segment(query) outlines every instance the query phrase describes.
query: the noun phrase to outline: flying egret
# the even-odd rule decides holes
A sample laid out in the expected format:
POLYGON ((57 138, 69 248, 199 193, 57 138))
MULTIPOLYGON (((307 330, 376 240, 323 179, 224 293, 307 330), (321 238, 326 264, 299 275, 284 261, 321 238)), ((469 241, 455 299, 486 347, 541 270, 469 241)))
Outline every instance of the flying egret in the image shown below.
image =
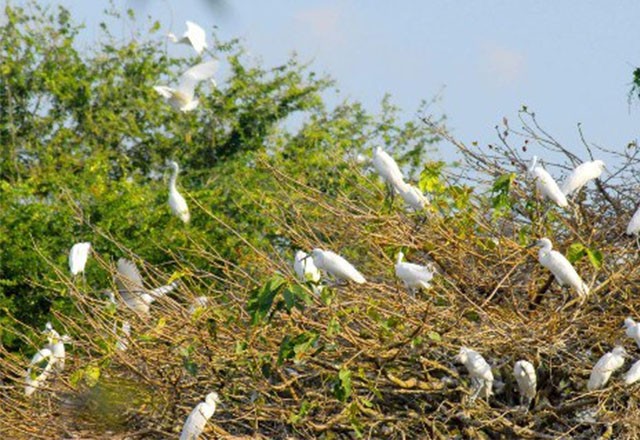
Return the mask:
POLYGON ((81 242, 73 245, 70 251, 69 256, 69 265, 71 273, 74 276, 84 271, 91 245, 89 242, 81 242))
POLYGON ((169 164, 173 171, 169 184, 169 197, 168 202, 172 212, 185 223, 188 223, 190 219, 190 213, 186 201, 177 189, 176 184, 179 171, 179 165, 174 161, 170 161, 169 164))
POLYGON ((409 290, 422 288, 427 289, 431 288, 430 281, 433 279, 434 273, 433 269, 429 267, 402 261, 404 256, 403 252, 399 251, 397 255, 397 260, 395 266, 395 273, 397 277, 401 279, 409 290))
POLYGON ((627 227, 626 232, 627 235, 638 235, 640 232, 640 206, 635 212, 630 221, 627 227))
POLYGON ((36 352, 30 362, 25 378, 25 395, 30 397, 48 377, 55 362, 53 357, 53 353, 50 348, 46 347, 36 352), (33 371, 35 367, 43 369, 38 375, 33 371), (46 361, 46 366, 42 363, 46 361))
POLYGON ((471 376, 474 392, 471 397, 471 401, 474 401, 481 393, 485 399, 488 399, 492 392, 494 378, 490 366, 482 356, 477 352, 466 347, 461 347, 456 359, 463 364, 464 364, 470 375, 471 376))
POLYGON ((634 383, 640 380, 640 360, 634 363, 629 370, 625 373, 624 378, 624 380, 625 384, 629 385, 634 383))
POLYGON ((640 348, 640 324, 635 321, 630 317, 627 317, 624 321, 625 331, 626 335, 632 338, 640 348))
POLYGON ((402 183, 404 179, 402 174, 395 160, 380 147, 375 147, 373 155, 373 164, 379 174, 385 181, 385 182, 394 187, 402 183))
POLYGON ((191 45, 193 48, 199 55, 208 47, 206 41, 206 34, 203 28, 197 24, 190 21, 186 21, 187 30, 179 40, 173 33, 168 33, 167 36, 173 43, 191 45))
POLYGON ((620 346, 616 346, 612 351, 607 353, 600 358, 593 368, 587 386, 588 390, 590 391, 602 388, 606 385, 612 373, 622 367, 626 356, 626 352, 624 348, 620 346))
POLYGON ((562 187, 562 192, 567 196, 574 192, 578 191, 591 180, 598 178, 602 173, 605 167, 605 163, 601 160, 594 160, 585 162, 575 168, 568 176, 562 187))
POLYGON ((127 306, 139 313, 146 315, 149 313, 150 305, 156 300, 177 288, 179 282, 177 280, 167 285, 159 287, 155 289, 149 290, 144 287, 142 278, 135 264, 127 259, 120 258, 117 263, 117 273, 115 277, 115 281, 119 292, 127 306))
POLYGON ((362 274, 352 265, 345 259, 332 251, 327 251, 317 248, 312 250, 311 255, 307 255, 305 258, 312 257, 314 263, 317 268, 323 270, 336 278, 354 282, 360 284, 365 283, 366 281, 362 274))
POLYGON ((64 343, 70 343, 71 339, 67 334, 61 336, 53 327, 51 323, 47 321, 43 334, 46 334, 48 339, 48 345, 45 347, 50 349, 53 355, 51 362, 55 366, 58 371, 64 370, 66 354, 64 343))
POLYGON ((515 363, 514 368, 514 375, 518 384, 520 395, 520 401, 522 405, 528 408, 535 397, 537 384, 536 372, 534 366, 529 362, 525 360, 520 360, 515 363))
POLYGON ((423 210, 426 205, 430 203, 428 200, 420 190, 420 189, 408 183, 402 182, 398 182, 400 183, 394 184, 394 188, 399 194, 408 206, 415 211, 419 211, 423 210))
POLYGON ((180 436, 180 440, 197 440, 204 429, 207 422, 212 416, 216 409, 216 405, 220 402, 218 394, 215 392, 211 392, 206 397, 204 402, 200 402, 192 411, 185 422, 180 436))
POLYGON ((318 269, 315 265, 313 259, 309 258, 307 254, 303 251, 300 250, 296 252, 294 260, 294 270, 298 278, 302 282, 311 282, 313 286, 313 290, 315 294, 320 294, 323 288, 319 284, 321 277, 320 271, 318 269))
POLYGON ((538 156, 534 156, 530 167, 528 171, 530 176, 534 179, 538 192, 555 203, 560 207, 564 207, 568 206, 568 202, 566 196, 560 189, 558 185, 553 178, 541 165, 537 164, 538 156))
POLYGON ((538 254, 538 258, 541 265, 551 271, 557 281, 561 286, 568 285, 577 292, 580 298, 586 297, 589 293, 589 289, 577 273, 569 261, 560 253, 552 249, 552 242, 547 238, 542 238, 536 242, 536 246, 540 247, 538 254))
POLYGON ((154 86, 154 88, 159 94, 168 99, 171 106, 175 109, 184 112, 191 111, 198 107, 199 101, 194 96, 195 89, 198 83, 211 78, 217 70, 218 66, 218 62, 214 60, 193 66, 182 74, 177 89, 166 86, 154 86))

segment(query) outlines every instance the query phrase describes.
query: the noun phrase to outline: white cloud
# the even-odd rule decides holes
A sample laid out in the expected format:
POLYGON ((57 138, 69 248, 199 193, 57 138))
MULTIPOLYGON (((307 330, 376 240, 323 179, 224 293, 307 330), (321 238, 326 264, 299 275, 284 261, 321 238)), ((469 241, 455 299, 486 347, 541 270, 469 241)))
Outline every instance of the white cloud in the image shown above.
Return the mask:
POLYGON ((524 55, 518 51, 495 45, 487 45, 483 50, 481 64, 482 62, 482 69, 492 83, 496 85, 514 85, 520 81, 524 76, 526 72, 526 60, 524 55))

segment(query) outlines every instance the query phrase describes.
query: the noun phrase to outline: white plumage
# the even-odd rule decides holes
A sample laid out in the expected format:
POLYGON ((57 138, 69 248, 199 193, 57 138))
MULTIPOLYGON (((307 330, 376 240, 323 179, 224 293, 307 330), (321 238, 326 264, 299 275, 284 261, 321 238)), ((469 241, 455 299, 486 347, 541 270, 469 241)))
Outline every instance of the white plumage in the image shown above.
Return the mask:
POLYGON ((380 176, 389 184, 395 187, 403 182, 403 176, 395 160, 380 147, 375 147, 373 155, 373 164, 380 176))
POLYGON ((188 310, 189 314, 194 314, 198 309, 207 307, 209 303, 210 299, 209 297, 205 296, 199 296, 194 299, 190 306, 188 310))
POLYGON ((640 360, 634 363, 629 370, 625 373, 624 378, 624 380, 625 384, 629 385, 634 383, 640 380, 640 360))
POLYGON ((338 255, 333 252, 320 249, 313 249, 311 256, 316 267, 330 274, 339 279, 354 281, 359 284, 367 282, 360 272, 344 258, 338 255))
POLYGON ((198 83, 211 78, 217 70, 218 66, 218 62, 214 60, 199 64, 190 68, 181 75, 179 83, 176 89, 166 86, 154 86, 154 88, 159 94, 168 99, 170 104, 174 109, 186 112, 193 110, 198 106, 199 102, 194 96, 195 89, 198 83))
POLYGON ((624 359, 626 355, 624 348, 620 346, 616 346, 612 351, 607 353, 601 357, 593 368, 588 383, 587 387, 589 391, 599 389, 604 387, 608 381, 612 373, 622 367, 624 363, 624 359))
POLYGON ((575 168, 568 176, 562 187, 562 192, 567 196, 574 192, 578 191, 591 180, 598 178, 602 173, 605 167, 605 163, 601 160, 594 160, 585 162, 575 168))
POLYGON ((639 207, 634 214, 631 219, 627 227, 626 232, 627 235, 637 235, 640 231, 640 207, 639 207))
POLYGON ((534 179, 536 187, 539 193, 551 200, 559 206, 564 207, 568 206, 568 202, 566 196, 560 189, 558 185, 551 175, 540 165, 537 165, 537 157, 534 155, 529 171, 529 175, 534 179))
POLYGON ((137 312, 145 315, 149 313, 150 304, 159 298, 174 290, 178 285, 178 280, 166 285, 150 290, 144 289, 142 277, 134 263, 124 258, 120 258, 117 263, 117 273, 115 277, 115 281, 119 292, 126 305, 137 312))
POLYGON ((43 334, 47 334, 48 344, 46 347, 51 350, 52 354, 51 362, 59 372, 64 369, 66 356, 66 352, 64 344, 70 342, 71 338, 67 335, 60 336, 60 334, 55 330, 50 322, 47 322, 43 334))
POLYGON ((191 45, 196 52, 196 53, 201 54, 206 47, 207 49, 206 38, 206 34, 203 28, 196 24, 190 21, 186 21, 187 30, 179 40, 173 33, 168 33, 167 37, 174 43, 191 45))
POLYGON ((300 250, 296 252, 294 260, 294 270, 298 278, 302 282, 311 282, 313 285, 313 292, 316 294, 321 294, 323 287, 319 283, 321 278, 321 274, 317 267, 316 267, 312 258, 308 258, 307 254, 303 251, 300 250))
POLYGON ((25 378, 25 396, 31 396, 48 377, 55 362, 53 358, 53 354, 50 348, 45 347, 35 353, 30 362, 25 378), (39 364, 45 361, 47 362, 40 373, 41 374, 35 374, 33 370, 35 366, 41 367, 39 364))
POLYGON ((568 285, 577 292, 580 297, 586 297, 589 293, 589 288, 579 276, 569 261, 560 253, 552 249, 552 245, 550 240, 546 238, 542 238, 535 244, 541 248, 539 251, 538 256, 540 264, 551 271, 557 281, 561 285, 568 285))
POLYGON ((627 317, 624 321, 626 335, 633 339, 640 348, 640 325, 630 317, 627 317))
POLYGON ((69 256, 69 265, 71 274, 75 276, 76 275, 84 271, 91 245, 89 242, 81 242, 73 245, 70 251, 69 256))
POLYGON ((180 440, 197 440, 204 429, 208 420, 210 419, 215 412, 216 408, 216 404, 220 402, 217 393, 213 392, 207 395, 204 402, 200 402, 192 411, 185 422, 180 436, 180 440))
POLYGON ((121 326, 122 334, 118 336, 116 343, 116 349, 120 351, 127 351, 129 343, 128 339, 131 334, 131 326, 129 321, 124 321, 121 326))
POLYGON ((180 218, 184 223, 188 223, 190 219, 190 213, 185 199, 179 192, 176 185, 178 173, 179 173, 179 165, 174 161, 170 161, 169 164, 173 171, 169 184, 169 195, 168 202, 173 214, 180 218))
POLYGON ((531 402, 535 397, 537 384, 537 379, 534 366, 529 362, 525 360, 520 360, 515 363, 514 368, 514 375, 518 384, 521 403, 528 408, 531 402))
POLYGON ((415 211, 422 211, 429 202, 428 200, 420 190, 420 189, 410 184, 401 181, 401 182, 394 184, 394 188, 399 194, 408 206, 415 211))
POLYGON ((402 261, 404 256, 403 252, 398 252, 395 267, 395 275, 402 280, 408 289, 419 288, 427 289, 431 287, 430 282, 433 278, 435 272, 429 267, 402 261))
POLYGON ((481 393, 486 400, 492 393, 492 389, 494 378, 490 366, 482 356, 477 352, 466 347, 461 347, 457 359, 464 364, 472 379, 475 391, 471 397, 472 401, 481 393))

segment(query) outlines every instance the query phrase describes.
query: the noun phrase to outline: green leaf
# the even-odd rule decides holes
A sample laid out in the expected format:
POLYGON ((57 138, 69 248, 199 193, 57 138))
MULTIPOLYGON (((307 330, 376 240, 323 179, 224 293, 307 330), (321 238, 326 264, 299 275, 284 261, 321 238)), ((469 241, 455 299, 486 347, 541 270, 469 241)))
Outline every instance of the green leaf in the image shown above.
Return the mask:
POLYGON ((441 335, 438 333, 434 331, 429 331, 427 334, 428 338, 432 340, 432 341, 441 342, 442 340, 441 335))
POLYGON ((350 397, 352 390, 351 372, 348 368, 342 367, 338 374, 337 380, 334 385, 333 391, 336 398, 342 402, 344 402, 350 397))
POLYGON ((576 262, 586 255, 586 250, 585 246, 581 243, 572 243, 567 250, 567 259, 572 263, 576 262))
POLYGON ((603 259, 603 257, 602 252, 596 249, 587 248, 586 251, 587 256, 590 262, 596 269, 600 269, 602 265, 603 259))
POLYGON ((312 332, 304 332, 292 338, 289 335, 285 336, 280 345, 277 362, 280 365, 286 360, 294 358, 297 361, 301 360, 304 354, 314 347, 319 337, 319 334, 312 332))
POLYGON ((251 325, 256 325, 264 321, 269 314, 275 298, 279 291, 285 284, 285 280, 279 276, 275 276, 262 286, 251 291, 246 308, 251 317, 251 325))

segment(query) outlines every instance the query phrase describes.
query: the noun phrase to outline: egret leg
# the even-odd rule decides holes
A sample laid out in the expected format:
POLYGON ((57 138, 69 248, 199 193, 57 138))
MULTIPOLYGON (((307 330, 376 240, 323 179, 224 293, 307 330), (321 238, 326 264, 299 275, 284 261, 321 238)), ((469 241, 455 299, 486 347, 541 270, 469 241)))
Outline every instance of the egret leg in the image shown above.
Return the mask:
POLYGON ((481 381, 476 378, 472 378, 472 388, 473 392, 469 399, 473 404, 477 398, 480 393, 483 389, 483 385, 481 381))

